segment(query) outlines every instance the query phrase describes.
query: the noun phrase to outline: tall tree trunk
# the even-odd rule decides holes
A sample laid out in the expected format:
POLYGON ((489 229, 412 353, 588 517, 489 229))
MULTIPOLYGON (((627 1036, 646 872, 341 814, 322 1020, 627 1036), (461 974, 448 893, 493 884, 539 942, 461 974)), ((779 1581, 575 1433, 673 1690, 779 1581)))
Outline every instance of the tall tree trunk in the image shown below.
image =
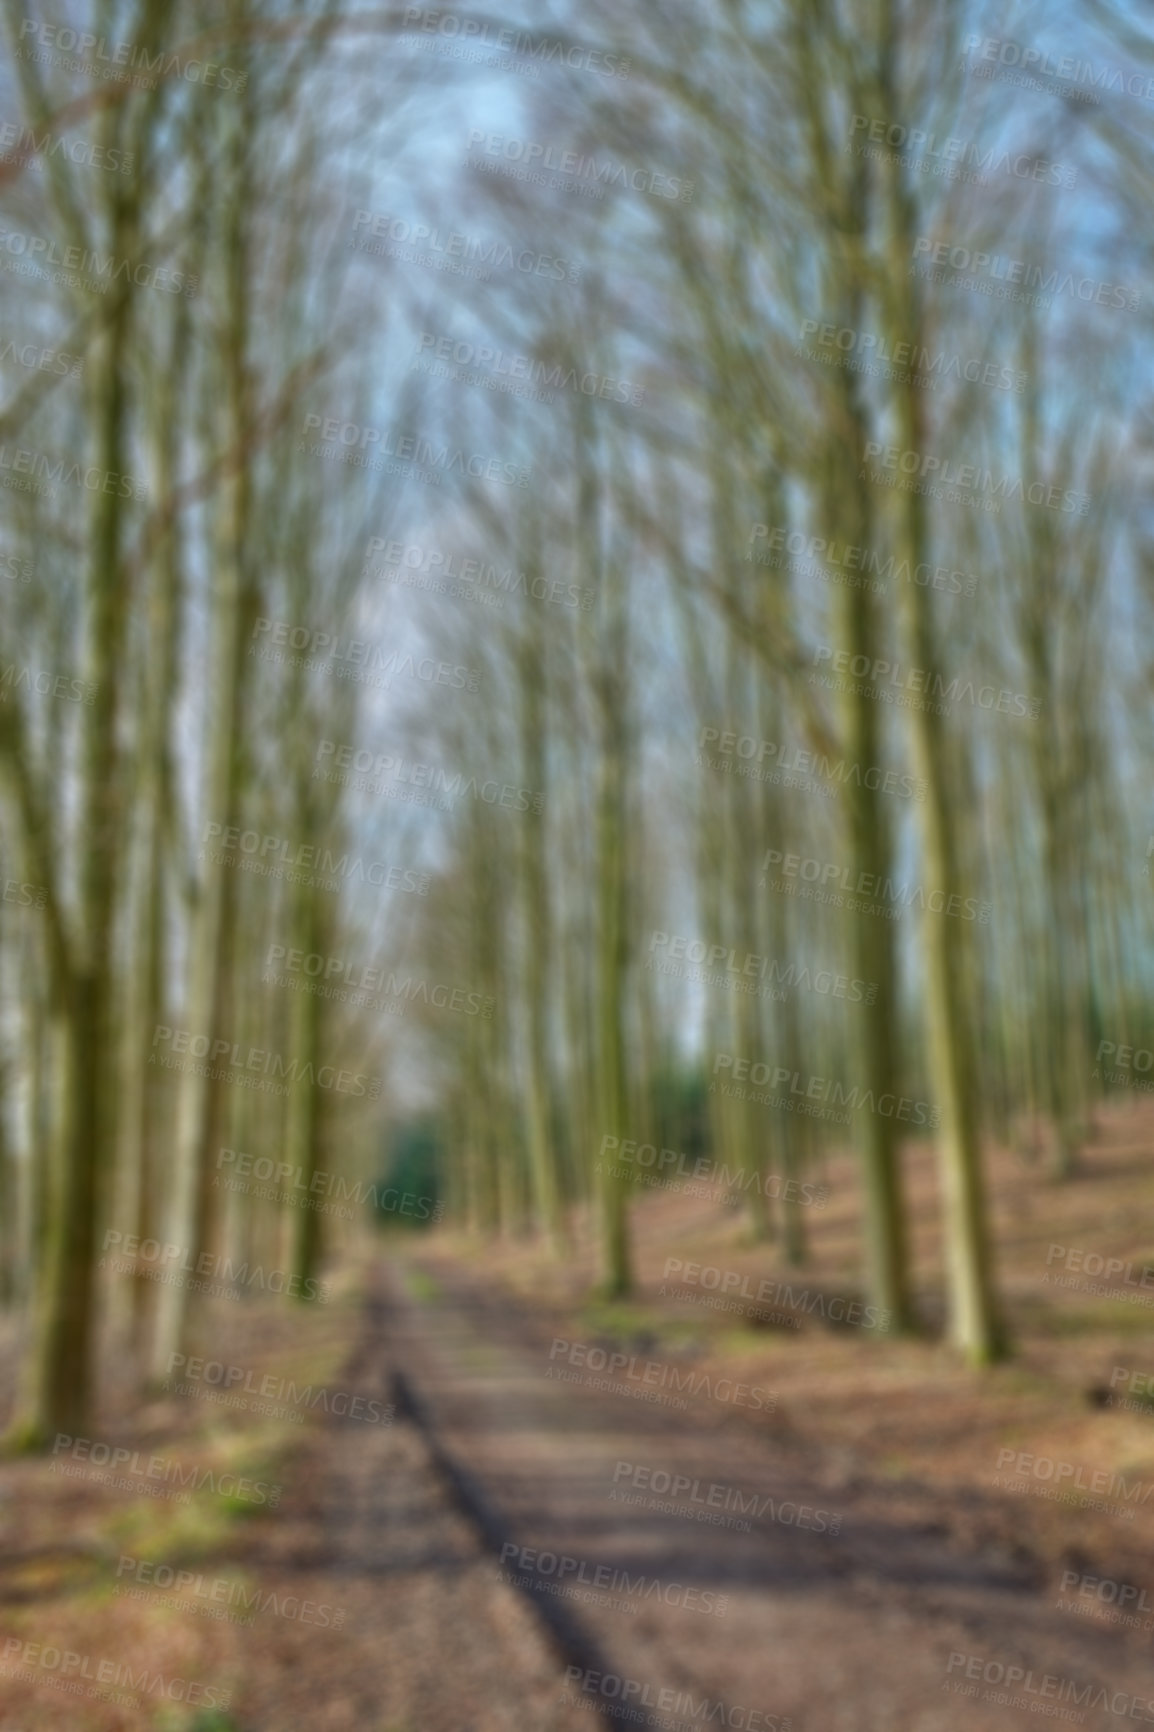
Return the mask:
MULTIPOLYGON (((531 810, 520 816, 522 877, 524 902, 524 1002, 526 1015, 525 1116, 527 1152, 537 1215, 551 1248, 559 1254, 566 1247, 557 1162, 552 1144, 548 972, 552 951, 552 924, 546 872, 547 812, 531 810)), ((522 762, 531 797, 544 791, 546 783, 546 734, 543 661, 545 644, 533 608, 526 608, 527 623, 520 636, 518 652, 522 731, 522 762)), ((535 576, 540 566, 533 547, 527 564, 535 576)))
MULTIPOLYGON (((922 924, 929 1069, 940 1120, 938 1139, 942 1174, 943 1234, 949 1296, 949 1331, 952 1342, 972 1365, 986 1364, 1005 1354, 1006 1339, 995 1301, 988 1233, 964 947, 968 938, 961 920, 926 916, 922 924)), ((959 857, 949 779, 949 758, 943 720, 928 706, 909 709, 911 750, 916 774, 925 784, 925 799, 919 806, 922 869, 927 883, 951 892, 959 881, 959 857)), ((924 328, 914 282, 907 269, 918 230, 912 202, 896 158, 887 162, 889 243, 885 315, 890 343, 922 343, 924 328)), ((911 666, 930 670, 939 666, 928 590, 911 581, 900 586, 905 653, 911 666)), ((911 572, 932 558, 925 497, 912 489, 900 495, 904 551, 911 572)), ((924 400, 912 381, 895 387, 898 436, 903 448, 921 453, 929 449, 924 400)), ((889 112, 898 112, 891 51, 898 38, 892 29, 885 35, 880 86, 889 112)))

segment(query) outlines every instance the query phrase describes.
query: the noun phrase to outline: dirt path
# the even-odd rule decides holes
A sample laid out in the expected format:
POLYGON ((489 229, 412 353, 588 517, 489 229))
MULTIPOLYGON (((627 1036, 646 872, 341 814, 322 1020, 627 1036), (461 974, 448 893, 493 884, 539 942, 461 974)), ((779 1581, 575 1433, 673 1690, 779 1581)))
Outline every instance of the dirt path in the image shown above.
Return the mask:
MULTIPOLYGON (((797 1732, 937 1732, 1037 1724, 1039 1715, 1093 1728, 1116 1726, 1154 1691, 1146 1637, 1129 1637, 1055 1610, 1053 1582, 1024 1546, 1007 1542, 1016 1512, 997 1492, 961 1498, 962 1509, 942 1511, 940 1497, 847 1476, 811 1446, 802 1451, 771 1415, 702 1394, 681 1409, 637 1398, 660 1387, 664 1372, 645 1377, 645 1351, 612 1390, 594 1387, 601 1376, 551 1346, 532 1318, 446 1263, 421 1256, 415 1281, 395 1266, 388 1279, 387 1349, 411 1383, 449 1457, 468 1472, 488 1503, 492 1525, 523 1551, 507 1556, 503 1574, 542 1604, 564 1578, 566 1606, 615 1677, 631 1681, 622 1698, 651 1705, 650 1723, 772 1727, 787 1717, 797 1732), (681 1691, 710 1706, 695 1719, 676 1698, 681 1691), (1009 1686, 998 1668, 1022 1668, 1009 1686), (955 1657, 978 1658, 978 1675, 955 1657)), ((595 1679, 586 1700, 607 1704, 595 1679)), ((487 1578, 503 1573, 492 1553, 487 1578)))
MULTIPOLYGON (((263 1586, 341 1609, 341 1629, 306 1629, 290 1622, 241 1648, 240 1684, 233 1709, 237 1726, 276 1732, 477 1732, 571 1732, 591 1724, 590 1716, 560 1706, 564 1666, 536 1617, 514 1590, 493 1582, 494 1569, 473 1524, 461 1515, 418 1430, 400 1414, 389 1427, 335 1420, 316 1432, 295 1456, 282 1514, 238 1553, 263 1586)), ((395 1365, 381 1308, 370 1297, 361 1341, 343 1377, 348 1386, 387 1402, 392 1396, 395 1365)))
MULTIPOLYGON (((793 1428, 810 1418, 754 1405, 755 1389, 683 1387, 697 1359, 663 1360, 641 1339, 607 1389, 606 1343, 555 1344, 556 1323, 440 1253, 422 1248, 374 1268, 360 1319, 352 1304, 332 1343, 332 1385, 399 1408, 389 1426, 318 1414, 288 1444, 276 1470, 286 1492, 274 1516, 220 1522, 208 1532, 131 1494, 53 1475, 50 1462, 5 1463, 0 1479, 6 1557, 0 1575, 0 1636, 127 1662, 147 1655, 155 1670, 230 1690, 229 1725, 254 1732, 574 1732, 602 1725, 787 1732, 940 1732, 1035 1725, 1040 1714, 1094 1729, 1154 1721, 1150 1633, 1123 1633, 1056 1609, 1056 1568, 1031 1547, 1031 1509, 1003 1493, 887 1478, 835 1446, 793 1428), (262 1597, 253 1625, 209 1620, 199 1587, 162 1611, 119 1593, 121 1553, 141 1550, 210 1583, 235 1574, 262 1597)), ((51 1732, 142 1732, 159 1724, 152 1704, 78 1703, 39 1671, 2 1679, 0 1725, 51 1732)), ((214 1460, 252 1421, 200 1405, 123 1433, 134 1450, 176 1446, 183 1460, 214 1460)), ((1118 1524, 1116 1565, 1136 1581, 1135 1537, 1118 1524)), ((1087 1537, 1086 1516, 1062 1514, 1071 1547, 1087 1537)), ((1085 1555, 1098 1574, 1113 1564, 1100 1545, 1085 1555)), ((281 1372, 285 1341, 267 1344, 281 1372)))
MULTIPOLYGON (((564 1660, 536 1611, 514 1588, 500 1584, 475 1523, 463 1516, 419 1429, 400 1415, 387 1424, 396 1373, 388 1320, 371 1296, 355 1325, 356 1351, 333 1369, 331 1386, 361 1396, 358 1419, 318 1413, 287 1444, 277 1470, 284 1492, 276 1511, 213 1523, 212 1509, 183 1513, 128 1491, 56 1475, 38 1457, 0 1463, 0 1729, 11 1732, 222 1732, 580 1732, 598 1724, 597 1716, 563 1704, 564 1660), (170 1708, 155 1679, 192 1681, 202 1702, 226 1703, 227 1716, 170 1708), (99 1692, 68 1673, 61 1656, 73 1655, 87 1680, 105 1663, 125 1668, 124 1688, 99 1692), (163 1560, 165 1575, 120 1578, 124 1553, 163 1560), (374 1401, 387 1423, 365 1423, 374 1401), (187 1571, 187 1590, 172 1587, 175 1571, 187 1571), (230 1590, 224 1604, 212 1588, 230 1590)), ((182 1460, 210 1459, 205 1426, 222 1439, 243 1421, 199 1402, 113 1436, 144 1456, 182 1441, 182 1460)))

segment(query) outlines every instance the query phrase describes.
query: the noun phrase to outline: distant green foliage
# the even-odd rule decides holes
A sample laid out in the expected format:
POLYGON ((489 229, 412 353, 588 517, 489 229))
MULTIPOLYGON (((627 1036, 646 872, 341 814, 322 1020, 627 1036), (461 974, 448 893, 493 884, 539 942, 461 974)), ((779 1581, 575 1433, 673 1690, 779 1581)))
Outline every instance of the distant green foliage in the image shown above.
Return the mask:
POLYGON ((375 1218, 381 1226, 405 1226, 416 1229, 429 1227, 440 1215, 440 1175, 444 1150, 440 1127, 431 1118, 404 1122, 395 1128, 387 1145, 382 1176, 376 1181, 375 1218))
POLYGON ((691 1158, 710 1154, 710 1139, 707 1076, 699 1064, 691 1067, 663 1067, 654 1077, 653 1110, 661 1146, 673 1149, 691 1158))

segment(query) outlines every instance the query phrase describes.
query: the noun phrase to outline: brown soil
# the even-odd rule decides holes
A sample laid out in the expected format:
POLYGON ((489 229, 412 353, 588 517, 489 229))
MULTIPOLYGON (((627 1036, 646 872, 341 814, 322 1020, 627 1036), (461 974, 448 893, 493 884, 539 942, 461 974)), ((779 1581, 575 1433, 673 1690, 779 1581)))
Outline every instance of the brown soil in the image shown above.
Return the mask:
POLYGON ((991 1372, 965 1371, 932 1332, 939 1311, 936 1180, 929 1149, 907 1153, 924 1338, 894 1343, 800 1310, 740 1298, 741 1312, 711 1307, 721 1288, 663 1278, 667 1257, 719 1269, 734 1287, 788 1279, 798 1297, 855 1294, 858 1203, 852 1160, 828 1163, 829 1207, 806 1210, 811 1262, 789 1272, 776 1245, 754 1244, 739 1211, 674 1192, 640 1195, 634 1208, 641 1292, 630 1304, 596 1304, 587 1242, 562 1269, 530 1240, 485 1247, 448 1233, 389 1239, 382 1267, 347 1269, 336 1304, 322 1310, 222 1309, 211 1340, 220 1359, 387 1402, 401 1370, 433 1439, 401 1411, 386 1425, 307 1412, 301 1425, 190 1399, 133 1408, 120 1380, 92 1437, 165 1460, 285 1486, 277 1510, 200 1490, 187 1505, 64 1475, 51 1460, 0 1463, 0 1727, 292 1732, 302 1726, 376 1732, 467 1732, 621 1724, 778 1727, 788 1718, 793 1732, 939 1732, 1035 1724, 1039 1715, 1098 1729, 1154 1715, 1150 1641, 1154 1607, 1154 1411, 1107 1405, 1113 1367, 1154 1373, 1154 1294, 1139 1274, 1154 1255, 1146 1198, 1153 1117, 1143 1107, 1107 1119, 1076 1179, 1059 1187, 1004 1150, 990 1162, 999 1269, 1017 1355, 991 1372), (1108 1511, 1055 1501, 1052 1481, 1014 1472, 1018 1453, 1124 1479, 1108 1511), (94 1678, 103 1659, 134 1670, 125 1702, 71 1694, 39 1663, 45 1647, 79 1655, 71 1674, 94 1678), (1143 1593, 1135 1628, 1118 1623, 1108 1602, 1061 1587, 1069 1569, 1143 1593), (139 1679, 143 1665, 154 1680, 193 1680, 230 1696, 226 1719, 169 1699, 139 1679), (191 1571, 194 1584, 127 1598, 125 1556, 191 1571), (1056 1244, 1132 1266, 1106 1295, 1048 1251, 1056 1244), (203 1614, 216 1581, 262 1605, 250 1626, 203 1614), (597 1675, 567 1692, 565 1670, 576 1652, 597 1675), (41 1644, 23 1681, 11 1642, 41 1644))

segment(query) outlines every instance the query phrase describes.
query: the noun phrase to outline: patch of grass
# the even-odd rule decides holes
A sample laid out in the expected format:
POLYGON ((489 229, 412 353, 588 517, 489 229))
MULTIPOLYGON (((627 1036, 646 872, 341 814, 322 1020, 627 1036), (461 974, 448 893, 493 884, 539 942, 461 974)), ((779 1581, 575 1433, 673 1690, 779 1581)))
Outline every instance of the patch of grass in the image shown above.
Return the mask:
POLYGON ((1043 1338, 1054 1339, 1092 1336, 1101 1334, 1148 1335, 1154 1325, 1154 1309, 1121 1299, 1092 1301, 1081 1305, 1052 1303, 1049 1298, 1032 1295, 1016 1299, 1014 1310, 1023 1327, 1043 1338))
POLYGON ((4 1574, 5 1594, 13 1601, 41 1602, 67 1598, 78 1604, 99 1601, 104 1584, 107 1562, 96 1555, 83 1558, 68 1554, 29 1559, 6 1568, 4 1574))
MULTIPOLYGON (((663 1343, 676 1352, 699 1348, 705 1350, 710 1344, 710 1334, 708 1330, 689 1322, 667 1322, 662 1325, 661 1334, 663 1343)), ((748 1348, 748 1343, 742 1335, 722 1331, 721 1338, 730 1340, 735 1346, 739 1344, 739 1350, 748 1348)))
POLYGON ((880 1458, 873 1465, 876 1472, 885 1479, 895 1481, 905 1481, 916 1469, 910 1458, 888 1455, 880 1458))
POLYGON ((423 1270, 405 1266, 401 1271, 402 1279, 407 1290, 413 1298, 426 1303, 434 1303, 440 1300, 443 1291, 441 1284, 423 1270))
POLYGON ((624 1300, 607 1301, 594 1298, 588 1301, 577 1314, 582 1328, 615 1339, 625 1340, 640 1334, 657 1335, 665 1325, 662 1314, 624 1300))
MULTIPOLYGON (((764 1339, 751 1342, 750 1333, 760 1327, 764 1338, 764 1327, 757 1324, 755 1320, 751 1319, 740 1325, 719 1329, 715 1335, 709 1338, 694 1334, 687 1335, 683 1344, 703 1347, 709 1346, 719 1353, 730 1354, 736 1357, 760 1350, 767 1344, 764 1339)), ((783 1338, 788 1338, 791 1343, 797 1338, 798 1332, 784 1327, 779 1331, 783 1338)))
POLYGON ((173 1555, 187 1556, 210 1555, 227 1539, 231 1525, 223 1505, 216 1499, 201 1497, 188 1505, 166 1504, 166 1500, 149 1500, 119 1508, 104 1530, 123 1552, 151 1561, 165 1561, 173 1555))
POLYGON ((18 1459, 22 1457, 46 1453, 52 1441, 52 1434, 36 1422, 30 1420, 14 1423, 0 1438, 0 1459, 18 1459))
POLYGON ((239 1724, 232 1717, 218 1709, 210 1708, 201 1708, 191 1712, 165 1705, 158 1710, 154 1724, 155 1732, 242 1732, 239 1724))

